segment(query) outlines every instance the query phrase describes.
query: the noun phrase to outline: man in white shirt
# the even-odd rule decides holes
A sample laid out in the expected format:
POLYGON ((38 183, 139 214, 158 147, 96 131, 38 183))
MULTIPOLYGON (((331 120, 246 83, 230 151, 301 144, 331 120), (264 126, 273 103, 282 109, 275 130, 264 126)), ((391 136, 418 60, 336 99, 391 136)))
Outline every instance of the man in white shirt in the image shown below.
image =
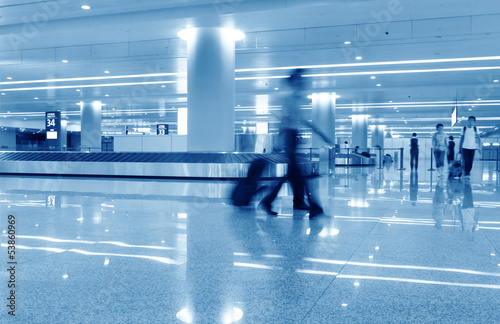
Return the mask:
POLYGON ((473 115, 468 118, 468 126, 464 127, 462 131, 461 141, 460 142, 459 151, 462 155, 464 163, 465 179, 467 182, 470 178, 470 172, 472 168, 473 164, 475 150, 481 151, 481 140, 479 135, 479 131, 475 125, 476 119, 473 115))

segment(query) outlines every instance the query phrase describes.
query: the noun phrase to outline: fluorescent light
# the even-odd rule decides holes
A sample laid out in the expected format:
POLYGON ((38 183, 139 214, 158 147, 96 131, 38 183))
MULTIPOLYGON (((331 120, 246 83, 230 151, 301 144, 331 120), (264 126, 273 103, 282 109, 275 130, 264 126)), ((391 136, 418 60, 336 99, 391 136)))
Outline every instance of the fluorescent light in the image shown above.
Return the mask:
POLYGON ((89 10, 92 8, 88 5, 82 5, 81 8, 85 10, 89 10))
POLYGON ((385 74, 395 74, 418 73, 443 72, 468 71, 493 70, 499 70, 500 68, 499 66, 493 66, 491 67, 475 67, 453 68, 431 69, 407 70, 400 70, 378 71, 355 72, 333 73, 327 73, 317 74, 303 75, 303 77, 309 77, 330 76, 348 76, 361 75, 365 75, 378 74, 376 75, 385 74))
MULTIPOLYGON (((73 78, 47 79, 43 80, 34 80, 20 81, 4 82, 0 82, 0 85, 13 84, 18 84, 41 83, 57 82, 78 81, 102 80, 111 79, 134 78, 147 78, 151 77, 174 76, 186 76, 186 73, 154 73, 150 74, 140 74, 132 75, 110 76, 89 77, 73 78)), ((11 80, 12 78, 8 79, 11 80)))
POLYGON ((3 91, 16 91, 39 90, 62 89, 81 88, 104 87, 124 86, 139 85, 158 84, 171 83, 175 83, 178 81, 153 81, 149 82, 140 82, 122 83, 102 84, 82 85, 60 86, 35 87, 29 88, 21 88, 3 89, 3 91))
POLYGON ((269 71, 274 70, 292 70, 301 68, 304 69, 327 68, 349 67, 366 66, 396 65, 417 64, 424 64, 443 63, 458 62, 481 61, 496 60, 500 60, 500 56, 488 56, 486 57, 455 58, 447 59, 436 59, 414 60, 395 61, 375 62, 353 63, 334 64, 316 65, 294 66, 281 67, 267 68, 258 68, 236 69, 235 72, 269 71))

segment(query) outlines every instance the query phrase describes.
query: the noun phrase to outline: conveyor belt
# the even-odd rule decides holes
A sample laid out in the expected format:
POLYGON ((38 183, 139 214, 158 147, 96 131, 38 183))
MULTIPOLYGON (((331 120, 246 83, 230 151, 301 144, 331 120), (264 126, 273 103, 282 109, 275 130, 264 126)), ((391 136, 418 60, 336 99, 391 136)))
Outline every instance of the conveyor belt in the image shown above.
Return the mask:
POLYGON ((343 166, 347 165, 356 166, 371 166, 375 165, 375 158, 373 157, 366 157, 359 154, 350 154, 336 153, 335 156, 335 165, 338 166, 343 166))
MULTIPOLYGON (((186 153, 182 152, 166 153, 95 152, 86 153, 76 152, 0 152, 0 173, 6 174, 69 175, 133 177, 177 177, 200 178, 240 178, 246 176, 249 164, 258 157, 266 160, 269 166, 266 171, 264 177, 271 178, 283 176, 286 172, 286 164, 287 160, 285 154, 229 153, 186 153)), ((302 170, 305 175, 317 175, 317 163, 298 157, 297 158, 302 170)))

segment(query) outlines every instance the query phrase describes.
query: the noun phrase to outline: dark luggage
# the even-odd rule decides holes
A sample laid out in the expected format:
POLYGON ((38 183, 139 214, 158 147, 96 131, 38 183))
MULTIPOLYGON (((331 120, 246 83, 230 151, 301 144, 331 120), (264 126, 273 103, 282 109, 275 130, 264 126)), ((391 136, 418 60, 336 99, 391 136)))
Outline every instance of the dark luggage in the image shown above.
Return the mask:
POLYGON ((393 161, 392 156, 390 154, 386 154, 383 159, 383 164, 388 163, 392 163, 393 161))
POLYGON ((266 165, 267 164, 265 160, 260 158, 253 161, 250 165, 248 172, 247 177, 239 181, 232 193, 231 198, 235 206, 248 206, 250 203, 254 195, 258 193, 262 188, 258 186, 258 182, 262 175, 266 165))
POLYGON ((449 178, 461 178, 463 171, 463 166, 461 162, 461 155, 459 154, 457 154, 457 158, 456 159, 449 168, 449 178))
POLYGON ((362 152, 361 155, 365 157, 370 158, 371 157, 370 153, 366 152, 362 152))

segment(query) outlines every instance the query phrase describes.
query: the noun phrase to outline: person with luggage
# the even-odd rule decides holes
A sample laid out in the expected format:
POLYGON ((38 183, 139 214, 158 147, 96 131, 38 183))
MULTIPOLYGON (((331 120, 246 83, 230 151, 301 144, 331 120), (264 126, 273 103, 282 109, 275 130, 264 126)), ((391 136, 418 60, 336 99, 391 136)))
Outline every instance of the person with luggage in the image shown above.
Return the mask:
POLYGON ((303 91, 306 85, 302 76, 304 72, 302 69, 298 69, 287 79, 291 92, 286 99, 282 107, 282 113, 279 117, 281 123, 280 136, 287 156, 288 164, 288 168, 286 176, 271 190, 270 194, 261 201, 261 205, 269 215, 277 215, 278 213, 272 210, 272 202, 275 200, 282 185, 286 180, 290 181, 293 192, 293 208, 300 210, 310 210, 309 219, 323 214, 323 210, 316 198, 309 192, 306 182, 302 174, 295 155, 297 144, 297 136, 299 131, 299 127, 303 125, 310 128, 327 142, 333 145, 329 139, 302 115, 300 104, 303 98, 303 91), (307 194, 309 205, 304 201, 304 194, 307 194))
POLYGON ((419 155, 418 143, 417 134, 413 132, 412 137, 410 143, 410 165, 412 172, 413 170, 413 169, 417 170, 418 168, 418 153, 419 155))
POLYGON ((440 123, 436 125, 437 132, 433 134, 432 140, 432 144, 434 155, 436 162, 436 166, 438 173, 439 178, 442 178, 444 174, 444 160, 446 152, 448 147, 448 143, 446 135, 444 132, 444 125, 440 123))
POLYGON ((454 138, 453 136, 449 136, 448 151, 447 159, 448 161, 448 166, 450 167, 453 163, 455 159, 455 145, 454 138))
POLYGON ((470 173, 472 169, 475 152, 477 149, 481 154, 481 145, 480 133, 478 129, 475 125, 477 119, 473 116, 468 117, 468 125, 462 129, 462 134, 459 147, 459 152, 461 152, 464 163, 464 181, 470 181, 470 173))

